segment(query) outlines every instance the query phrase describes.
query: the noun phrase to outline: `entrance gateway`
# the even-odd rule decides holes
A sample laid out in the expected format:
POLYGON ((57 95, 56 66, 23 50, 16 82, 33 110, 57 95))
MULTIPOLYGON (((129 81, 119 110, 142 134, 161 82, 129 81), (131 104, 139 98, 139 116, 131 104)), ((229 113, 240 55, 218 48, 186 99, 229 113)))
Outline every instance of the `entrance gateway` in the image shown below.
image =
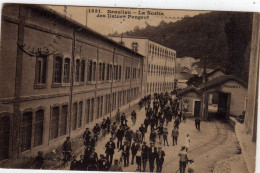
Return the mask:
POLYGON ((182 110, 187 117, 194 117, 199 115, 202 116, 203 114, 202 104, 203 96, 203 92, 206 92, 206 97, 205 104, 207 105, 205 111, 206 112, 205 121, 208 117, 209 113, 215 112, 210 115, 215 115, 218 117, 227 119, 231 116, 240 116, 244 110, 245 100, 247 96, 247 86, 245 82, 232 75, 224 75, 215 78, 211 80, 196 87, 194 86, 190 86, 181 90, 177 93, 177 97, 181 98, 180 104, 180 108, 183 108, 182 104, 187 104, 189 105, 184 107, 188 107, 187 111, 182 110), (209 101, 209 99, 213 99, 208 95, 217 93, 218 97, 214 97, 215 101, 209 101))

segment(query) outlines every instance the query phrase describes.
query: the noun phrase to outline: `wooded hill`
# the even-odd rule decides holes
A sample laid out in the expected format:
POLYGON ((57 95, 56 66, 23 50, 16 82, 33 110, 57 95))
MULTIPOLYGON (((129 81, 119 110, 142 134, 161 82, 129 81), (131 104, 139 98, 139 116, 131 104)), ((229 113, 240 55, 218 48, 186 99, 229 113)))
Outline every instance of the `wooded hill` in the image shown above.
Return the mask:
MULTIPOLYGON (((207 57, 207 68, 223 67, 228 74, 233 74, 241 76, 245 80, 247 80, 248 74, 250 47, 251 35, 252 13, 228 12, 209 12, 211 13, 200 14, 193 17, 186 17, 183 19, 174 23, 167 23, 163 21, 156 27, 148 25, 143 29, 136 27, 131 31, 126 32, 122 35, 146 37, 151 40, 164 45, 175 50, 179 58, 187 56, 191 57, 200 58, 207 57)), ((202 64, 198 65, 202 67, 202 64)))

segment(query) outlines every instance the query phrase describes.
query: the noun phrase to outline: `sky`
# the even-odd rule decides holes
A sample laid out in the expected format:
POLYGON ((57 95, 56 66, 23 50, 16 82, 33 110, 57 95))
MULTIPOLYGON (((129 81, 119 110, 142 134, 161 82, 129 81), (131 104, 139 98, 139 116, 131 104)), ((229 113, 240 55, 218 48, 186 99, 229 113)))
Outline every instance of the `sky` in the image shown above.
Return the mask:
POLYGON ((209 11, 199 11, 177 10, 173 10, 151 9, 116 8, 94 7, 90 7, 68 6, 48 6, 56 11, 69 17, 84 25, 88 24, 86 26, 104 35, 109 35, 107 34, 116 32, 120 33, 132 30, 137 26, 140 28, 146 27, 146 25, 157 26, 161 21, 170 22, 175 22, 182 19, 183 17, 187 16, 191 17, 197 15, 201 13, 206 13, 209 11))

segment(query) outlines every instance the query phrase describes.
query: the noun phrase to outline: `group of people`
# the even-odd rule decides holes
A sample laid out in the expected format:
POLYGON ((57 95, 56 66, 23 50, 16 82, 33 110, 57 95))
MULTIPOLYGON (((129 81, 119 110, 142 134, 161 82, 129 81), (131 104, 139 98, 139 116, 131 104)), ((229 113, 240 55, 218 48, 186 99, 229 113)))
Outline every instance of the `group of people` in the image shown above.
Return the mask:
MULTIPOLYGON (((159 94, 155 94, 152 102, 151 96, 147 96, 139 101, 139 107, 145 107, 145 118, 143 123, 134 131, 131 129, 125 114, 120 112, 120 108, 116 113, 115 118, 115 122, 112 122, 110 118, 105 119, 104 118, 100 126, 97 122, 92 131, 87 127, 82 137, 86 148, 83 155, 80 155, 79 159, 75 156, 71 156, 72 150, 70 137, 67 138, 63 145, 62 149, 65 160, 72 160, 70 166, 70 170, 107 171, 123 171, 123 167, 128 167, 130 163, 137 165, 137 171, 161 172, 163 167, 165 153, 162 149, 162 145, 166 146, 170 146, 168 140, 168 124, 173 121, 173 128, 170 134, 172 139, 172 145, 174 146, 178 144, 179 130, 179 126, 181 122, 186 122, 186 118, 182 111, 179 108, 179 99, 173 99, 167 94, 159 94), (105 153, 98 155, 95 149, 98 140, 105 139, 106 134, 112 135, 111 136, 105 145, 105 153), (113 158, 116 151, 120 152, 120 157, 116 159, 113 158), (150 134, 147 134, 149 125, 150 127, 150 134), (149 139, 150 147, 148 143, 147 138, 149 139), (151 102, 153 106, 151 108, 151 102)), ((187 163, 189 166, 189 172, 192 172, 193 159, 188 159, 187 153, 189 148, 190 140, 189 134, 187 134, 185 138, 184 144, 179 154, 180 158, 180 173, 185 172, 187 163)), ((134 109, 131 114, 132 126, 135 126, 138 115, 134 109)), ((200 130, 200 120, 198 116, 195 121, 196 129, 200 130)))

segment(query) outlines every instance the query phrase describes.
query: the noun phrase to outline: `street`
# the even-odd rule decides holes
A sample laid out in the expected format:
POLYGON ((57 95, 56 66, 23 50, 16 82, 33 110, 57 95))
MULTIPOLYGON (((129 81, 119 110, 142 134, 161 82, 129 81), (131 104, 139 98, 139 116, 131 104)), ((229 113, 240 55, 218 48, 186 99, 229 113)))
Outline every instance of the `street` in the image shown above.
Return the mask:
MULTIPOLYGON (((201 121, 201 132, 195 129, 194 119, 187 119, 186 124, 182 121, 180 125, 179 131, 180 135, 178 139, 178 145, 172 146, 172 139, 170 135, 173 128, 173 122, 170 122, 167 127, 169 133, 168 138, 169 146, 164 146, 163 143, 161 145, 166 154, 162 172, 179 172, 179 158, 178 154, 184 142, 184 138, 188 132, 190 135, 191 142, 190 147, 188 154, 189 159, 193 158, 196 168, 196 172, 213 172, 214 167, 217 161, 227 159, 234 156, 238 153, 239 149, 235 133, 228 124, 217 121, 207 122, 201 121)), ((145 117, 145 111, 143 107, 141 110, 137 112, 137 120, 135 125, 133 126, 130 116, 128 116, 128 123, 131 129, 135 132, 137 128, 139 128, 145 117)), ((110 135, 106 135, 104 139, 99 140, 96 147, 98 156, 101 154, 105 154, 105 145, 108 140, 109 142, 110 135)), ((135 172, 138 166, 134 163, 132 166, 131 164, 127 167, 123 167, 123 172, 135 172)), ((145 137, 145 141, 149 144, 150 126, 149 127, 145 137)), ((116 148, 114 156, 114 159, 119 159, 121 153, 116 148)), ((159 141, 158 136, 155 145, 157 148, 159 145, 159 141)), ((81 154, 84 154, 84 148, 81 148, 81 152, 78 156, 78 159, 81 154)), ((147 162, 146 171, 149 171, 149 164, 147 162)), ((130 163, 133 156, 130 153, 130 163)), ((69 165, 63 169, 68 170, 69 169, 69 165)), ((245 172, 246 170, 240 168, 241 172, 245 172)), ((245 168, 244 162, 241 168, 245 168)), ((82 141, 82 147, 84 146, 82 141)))

